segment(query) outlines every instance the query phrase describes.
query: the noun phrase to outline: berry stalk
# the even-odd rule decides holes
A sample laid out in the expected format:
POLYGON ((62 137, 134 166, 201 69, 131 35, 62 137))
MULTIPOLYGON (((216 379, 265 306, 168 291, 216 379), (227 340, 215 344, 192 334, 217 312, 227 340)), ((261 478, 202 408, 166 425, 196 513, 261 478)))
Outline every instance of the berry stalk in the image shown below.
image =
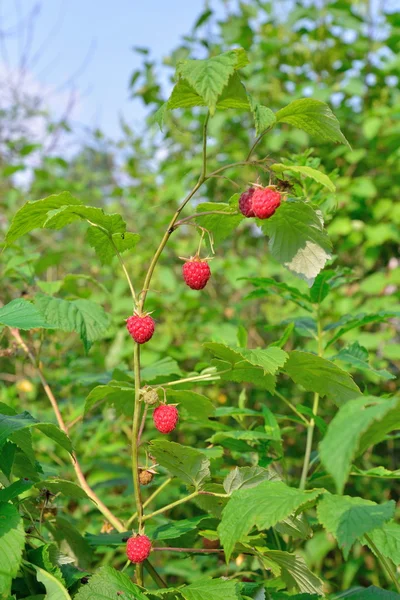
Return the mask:
MULTIPOLYGON (((132 445, 132 473, 134 488, 135 499, 139 534, 143 534, 143 505, 141 496, 140 483, 139 456, 139 449, 138 445, 140 424, 141 420, 140 389, 141 384, 140 379, 140 345, 135 342, 134 349, 134 365, 135 387, 135 397, 132 430, 131 447, 132 445)), ((139 563, 136 568, 136 580, 138 585, 143 585, 143 566, 139 563)))

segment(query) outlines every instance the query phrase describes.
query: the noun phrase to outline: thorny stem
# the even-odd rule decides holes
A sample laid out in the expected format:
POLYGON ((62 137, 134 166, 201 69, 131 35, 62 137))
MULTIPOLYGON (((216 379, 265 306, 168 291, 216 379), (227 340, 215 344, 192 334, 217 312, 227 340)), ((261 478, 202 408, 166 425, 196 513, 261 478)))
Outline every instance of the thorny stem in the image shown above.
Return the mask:
MULTIPOLYGON (((306 486, 307 478, 310 466, 310 462, 315 426, 315 418, 313 417, 309 422, 307 432, 306 447, 299 489, 304 490, 306 486)), ((319 307, 317 308, 317 331, 318 353, 320 357, 323 355, 322 338, 322 331, 319 307)), ((312 411, 314 416, 317 416, 319 404, 319 394, 315 392, 312 411)))
MULTIPOLYGON (((26 353, 35 369, 36 369, 44 390, 49 400, 55 414, 59 427, 68 436, 68 428, 65 423, 62 416, 56 399, 45 377, 41 368, 37 363, 35 357, 22 338, 18 329, 10 328, 11 333, 19 345, 26 353)), ((95 503, 98 509, 117 531, 121 533, 125 531, 123 524, 106 506, 99 498, 89 485, 85 477, 75 453, 72 453, 71 458, 72 465, 75 471, 76 475, 81 487, 86 493, 95 503)))
POLYGON ((368 534, 365 534, 364 536, 368 543, 370 547, 376 555, 381 564, 394 584, 398 592, 400 593, 400 583, 397 578, 395 573, 391 565, 383 555, 372 540, 368 534))

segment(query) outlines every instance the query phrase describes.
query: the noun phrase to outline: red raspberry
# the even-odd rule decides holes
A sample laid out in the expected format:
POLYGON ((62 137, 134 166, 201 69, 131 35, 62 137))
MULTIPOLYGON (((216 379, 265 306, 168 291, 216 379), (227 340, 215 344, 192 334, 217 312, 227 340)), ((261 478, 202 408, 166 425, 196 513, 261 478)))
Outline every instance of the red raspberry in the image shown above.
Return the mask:
POLYGON ((248 218, 256 216, 253 211, 252 203, 252 199, 255 189, 251 187, 243 193, 242 193, 239 199, 239 209, 242 214, 248 218))
POLYGON ((153 413, 153 419, 156 429, 162 433, 167 434, 174 430, 176 426, 178 421, 179 415, 177 408, 173 405, 161 405, 155 409, 153 413))
POLYGON ((197 257, 191 259, 186 261, 183 265, 182 269, 183 277, 185 282, 190 288, 195 290, 199 290, 203 289, 206 285, 211 275, 211 271, 208 263, 206 260, 202 260, 197 257))
POLYGON ((128 330, 131 336, 136 343, 142 344, 148 341, 152 338, 154 331, 155 327, 155 323, 153 319, 148 315, 133 315, 127 319, 126 324, 128 330))
POLYGON ((139 535, 134 537, 130 537, 127 542, 126 549, 126 553, 129 560, 134 563, 140 563, 147 559, 150 553, 151 549, 151 542, 149 538, 145 535, 139 535))
POLYGON ((277 208, 280 206, 281 200, 281 194, 273 188, 265 187, 267 188, 257 188, 254 192, 252 199, 252 206, 255 216, 261 219, 266 219, 272 216, 277 208))

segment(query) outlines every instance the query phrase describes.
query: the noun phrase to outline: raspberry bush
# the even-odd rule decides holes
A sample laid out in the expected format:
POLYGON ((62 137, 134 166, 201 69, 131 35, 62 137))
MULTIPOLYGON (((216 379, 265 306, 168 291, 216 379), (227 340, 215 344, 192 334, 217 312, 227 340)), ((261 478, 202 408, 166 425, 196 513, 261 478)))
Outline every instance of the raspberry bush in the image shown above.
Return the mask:
MULTIPOLYGON (((370 366, 365 349, 356 341, 346 346, 342 336, 371 323, 385 323, 398 316, 395 310, 330 321, 332 293, 352 280, 350 272, 338 261, 323 222, 330 211, 335 176, 309 164, 307 153, 280 158, 262 150, 270 132, 294 127, 327 144, 349 146, 329 105, 317 99, 299 98, 274 112, 246 89, 245 70, 250 60, 243 49, 234 49, 203 60, 185 59, 178 63, 174 88, 169 99, 159 107, 153 118, 173 139, 175 119, 200 112, 202 136, 188 189, 180 203, 175 197, 166 227, 160 233, 155 224, 149 235, 153 249, 148 265, 128 262, 143 242, 121 215, 82 203, 78 195, 65 191, 24 203, 12 218, 5 240, 6 251, 38 232, 57 235, 65 227, 87 227, 86 238, 101 265, 113 264, 112 277, 125 282, 115 289, 108 313, 100 304, 74 293, 74 284, 38 286, 27 298, 14 298, 0 309, 10 352, 21 352, 28 362, 32 381, 41 389, 55 416, 49 421, 41 419, 40 407, 18 412, 3 402, 0 406, 0 592, 4 598, 161 598, 181 600, 315 599, 322 596, 338 598, 329 578, 330 553, 344 558, 364 551, 377 568, 356 598, 392 598, 374 584, 398 591, 400 528, 395 519, 395 502, 389 498, 366 499, 357 484, 348 492, 350 479, 372 476, 396 477, 391 469, 372 463, 371 448, 394 438, 399 425, 400 399, 392 394, 370 395, 368 381, 353 375, 352 367, 389 382, 393 374, 370 366), (210 294, 214 306, 233 275, 211 280, 209 263, 200 254, 218 259, 238 235, 243 245, 262 235, 266 240, 263 253, 234 277, 247 285, 246 306, 261 300, 267 304, 262 313, 248 309, 234 327, 237 341, 221 327, 207 330, 207 318, 198 339, 190 339, 193 357, 180 355, 180 348, 202 308, 203 294, 210 294), (247 111, 254 121, 255 136, 233 159, 215 152, 214 135, 223 111, 247 111), (99 447, 103 470, 113 470, 112 456, 129 457, 129 469, 121 463, 111 490, 90 474, 89 462, 99 431, 114 423, 109 447, 99 447), (181 239, 189 250, 182 269, 185 284, 198 292, 194 311, 183 313, 179 299, 184 294, 194 296, 177 277, 168 304, 161 297, 171 289, 164 271, 164 290, 153 286, 156 270, 178 271, 181 239), (81 379, 87 357, 106 339, 106 371, 84 381, 91 387, 83 402, 73 403, 74 377, 81 379), (272 297, 279 296, 290 307, 277 335, 267 343, 261 334, 272 297), (73 381, 67 387, 56 371, 45 367, 46 339, 56 335, 73 381), (70 365, 65 340, 73 332, 80 336, 86 354, 70 365), (93 419, 90 441, 83 445, 73 427, 84 419, 93 419), (37 432, 54 465, 40 465, 35 456, 37 432), (84 532, 75 525, 73 514, 82 503, 87 524, 84 532), (60 496, 68 499, 70 515, 58 514, 53 501, 60 496), (327 546, 317 574, 313 555, 318 545, 327 546), (266 277, 261 261, 275 261, 275 277, 266 277), (290 447, 301 440, 301 462, 293 460, 290 447), (177 324, 175 341, 165 335, 168 320, 177 324), (217 180, 226 201, 211 201, 217 180), (325 420, 325 405, 335 405, 334 418, 325 420), (271 400, 278 402, 279 411, 271 411, 271 400), (197 202, 206 192, 209 202, 197 202)), ((223 314, 229 319, 240 297, 228 294, 223 314)))

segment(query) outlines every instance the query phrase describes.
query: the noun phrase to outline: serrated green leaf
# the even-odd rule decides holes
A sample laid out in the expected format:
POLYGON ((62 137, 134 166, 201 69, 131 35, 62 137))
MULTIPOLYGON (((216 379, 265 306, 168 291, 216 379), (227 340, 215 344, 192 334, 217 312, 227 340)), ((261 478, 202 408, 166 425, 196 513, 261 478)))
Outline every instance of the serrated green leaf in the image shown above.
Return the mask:
POLYGON ((400 316, 400 312, 394 311, 380 311, 382 312, 367 315, 363 314, 357 315, 347 320, 345 324, 333 337, 327 344, 326 347, 327 348, 343 335, 349 331, 355 328, 359 328, 372 323, 377 323, 384 322, 392 318, 397 318, 400 316))
POLYGON ((46 590, 45 600, 71 600, 71 597, 68 592, 63 585, 54 575, 39 567, 34 564, 30 563, 31 567, 36 571, 36 577, 38 581, 44 585, 46 590))
POLYGON ((209 108, 211 115, 215 112, 218 99, 227 85, 235 70, 244 67, 248 62, 244 49, 232 50, 211 58, 202 60, 185 60, 178 64, 176 72, 179 78, 185 79, 200 96, 209 108))
POLYGON ((258 136, 265 131, 273 126, 276 122, 276 118, 274 113, 269 108, 258 103, 249 95, 249 101, 254 120, 256 133, 258 136))
POLYGON ((183 376, 182 372, 178 364, 175 360, 170 357, 165 357, 150 365, 145 367, 141 370, 141 380, 147 382, 154 382, 162 378, 168 377, 172 375, 183 376))
POLYGON ((335 275, 335 271, 327 269, 320 273, 316 278, 310 290, 310 299, 312 303, 320 303, 326 298, 330 291, 331 287, 330 283, 335 275))
POLYGON ((215 414, 215 408, 211 401, 203 395, 189 391, 167 389, 167 397, 170 403, 175 403, 179 404, 179 410, 183 409, 183 414, 192 419, 206 421, 215 414))
POLYGON ((368 362, 368 351, 357 342, 354 343, 340 350, 339 353, 332 357, 332 360, 339 360, 351 365, 358 370, 372 374, 382 379, 387 380, 394 379, 397 377, 384 369, 374 369, 368 362))
POLYGON ((271 473, 266 469, 256 466, 252 467, 235 467, 226 477, 222 483, 227 494, 232 494, 235 490, 251 488, 256 486, 263 481, 271 479, 271 473))
POLYGON ((323 593, 323 582, 317 576, 312 573, 301 556, 277 550, 272 550, 263 553, 270 559, 280 567, 282 580, 284 580, 289 590, 294 589, 301 592, 322 595, 323 593))
POLYGON ((3 489, 0 489, 0 503, 7 502, 15 498, 19 495, 28 490, 34 485, 34 482, 26 478, 27 479, 20 479, 15 481, 11 484, 3 489))
POLYGON ((53 543, 48 544, 44 544, 28 552, 28 560, 36 566, 51 574, 65 587, 65 583, 59 564, 58 566, 59 554, 58 547, 53 543))
MULTIPOLYGON (((359 587, 354 590, 350 590, 343 598, 350 598, 350 600, 399 600, 399 594, 392 592, 384 590, 375 586, 371 586, 367 588, 363 588, 359 587)), ((339 600, 340 596, 336 599, 339 600)))
POLYGON ((5 593, 10 593, 12 578, 16 576, 21 562, 23 549, 25 544, 25 533, 23 527, 22 520, 16 508, 12 504, 2 503, 0 505, 0 563, 1 567, 0 578, 0 592, 5 593))
POLYGON ((305 176, 310 178, 319 183, 330 190, 331 192, 335 192, 336 188, 334 184, 328 176, 320 171, 316 169, 306 166, 298 166, 288 165, 280 163, 275 163, 271 165, 271 169, 276 173, 281 174, 287 171, 305 176))
POLYGON ((6 237, 6 244, 9 244, 25 234, 35 229, 43 227, 47 219, 47 215, 49 211, 58 209, 61 207, 71 205, 77 206, 82 205, 81 201, 74 197, 68 192, 52 195, 40 200, 28 202, 20 209, 18 210, 13 219, 6 237))
POLYGON ((52 328, 45 320, 42 315, 32 303, 20 298, 21 299, 15 299, 4 306, 0 308, 0 325, 26 330, 37 328, 52 328))
POLYGON ((70 453, 72 452, 72 446, 68 436, 55 425, 48 423, 44 423, 35 419, 26 411, 16 415, 10 415, 0 414, 0 448, 4 445, 7 439, 11 439, 11 441, 15 441, 15 434, 21 430, 28 428, 35 427, 43 433, 61 446, 70 453))
POLYGON ((382 466, 374 467, 364 470, 352 465, 351 475, 356 476, 377 478, 392 479, 400 479, 400 469, 399 469, 393 471, 389 470, 382 466))
POLYGON ((322 269, 330 257, 331 243, 324 229, 319 216, 309 204, 297 200, 283 202, 271 218, 265 221, 263 225, 264 230, 270 238, 269 243, 269 248, 273 257, 296 275, 305 280, 310 284, 322 269))
POLYGON ((110 234, 119 233, 124 233, 126 229, 126 223, 119 214, 106 214, 102 208, 87 206, 80 206, 73 205, 69 206, 65 206, 49 212, 48 217, 42 227, 53 229, 60 229, 73 222, 79 220, 83 220, 105 228, 110 234))
POLYGON ((400 399, 382 399, 371 396, 358 398, 348 402, 342 406, 331 422, 324 438, 320 445, 320 454, 321 462, 334 479, 338 493, 342 492, 351 469, 351 465, 355 457, 369 446, 382 440, 388 432, 400 427, 400 399))
POLYGON ((246 382, 255 384, 258 388, 267 390, 273 394, 275 390, 276 382, 276 377, 270 374, 266 374, 262 368, 253 366, 251 364, 244 361, 238 363, 234 366, 229 362, 214 359, 211 363, 217 367, 217 373, 222 380, 227 381, 232 381, 240 383, 246 382))
POLYGON ((361 395, 361 391, 348 373, 337 367, 334 363, 316 355, 307 352, 297 351, 291 351, 284 367, 285 372, 292 378, 295 383, 303 386, 306 390, 318 393, 322 396, 330 396, 336 403, 340 404, 357 397, 361 395))
POLYGON ((93 563, 93 552, 87 541, 72 523, 72 522, 62 515, 58 514, 56 518, 54 529, 54 537, 56 541, 61 542, 66 541, 71 548, 72 551, 76 557, 80 568, 87 568, 93 563))
POLYGON ((35 487, 39 489, 45 488, 54 494, 60 493, 68 497, 76 499, 89 499, 89 498, 85 491, 77 484, 73 482, 66 480, 58 478, 54 478, 50 479, 46 479, 39 482, 35 483, 35 487))
POLYGON ((218 528, 219 535, 225 551, 227 562, 229 560, 235 545, 239 541, 255 526, 260 530, 268 529, 298 510, 304 505, 316 499, 322 490, 303 491, 291 488, 282 482, 272 481, 265 481, 253 488, 235 491, 223 511, 221 523, 218 528))
POLYGON ((210 352, 219 358, 230 363, 234 366, 244 367, 243 362, 263 369, 264 373, 268 373, 274 375, 280 367, 284 365, 287 358, 287 353, 281 349, 276 347, 270 347, 266 349, 254 349, 238 348, 214 342, 203 344, 210 352))
POLYGON ((294 101, 276 113, 276 121, 290 124, 324 141, 340 142, 350 147, 350 146, 340 129, 340 125, 337 119, 327 104, 318 100, 307 98, 303 98, 294 101))
POLYGON ((95 406, 97 407, 105 402, 115 407, 118 415, 123 414, 127 416, 132 416, 133 414, 134 398, 135 392, 133 383, 115 381, 111 381, 107 384, 98 386, 92 389, 88 395, 85 402, 84 414, 87 415, 95 406))
POLYGON ((206 517, 202 516, 198 516, 187 519, 183 519, 178 521, 171 521, 162 525, 150 526, 146 526, 146 531, 152 540, 152 541, 169 540, 176 539, 188 533, 197 529, 199 525, 206 517))
POLYGON ((87 231, 87 238, 90 246, 94 248, 96 253, 102 264, 110 264, 116 255, 115 246, 119 253, 134 249, 141 238, 139 235, 131 232, 121 232, 112 234, 108 234, 100 228, 91 226, 87 231))
POLYGON ((366 545, 377 555, 376 549, 384 556, 392 561, 396 567, 400 565, 400 524, 393 521, 389 521, 378 528, 373 530, 368 533, 368 538, 361 538, 360 542, 366 545))
POLYGON ((212 214, 196 217, 196 221, 199 225, 212 233, 214 244, 219 245, 225 239, 230 236, 237 226, 241 223, 244 218, 238 211, 238 202, 239 194, 236 194, 231 197, 229 204, 225 203, 216 203, 208 202, 197 205, 196 212, 200 213, 212 211, 217 211, 225 214, 212 214))
POLYGON ((329 533, 334 536, 343 552, 346 561, 350 551, 355 541, 371 531, 381 526, 393 517, 396 505, 393 500, 379 505, 371 501, 356 497, 331 495, 326 494, 318 504, 317 511, 319 521, 329 533))
POLYGON ((240 600, 240 596, 238 590, 238 584, 234 580, 212 579, 201 579, 179 589, 180 594, 187 600, 221 600, 222 598, 225 600, 240 600))
POLYGON ((80 588, 78 592, 74 597, 74 600, 116 600, 122 592, 123 600, 146 600, 147 597, 142 593, 139 587, 132 582, 129 576, 114 569, 108 566, 104 566, 97 570, 95 574, 91 576, 88 583, 80 588))
POLYGON ((165 467, 170 473, 189 485, 193 485, 197 490, 205 480, 210 476, 209 468, 210 462, 199 450, 176 443, 164 440, 154 440, 150 446, 150 452, 161 466, 165 467))
POLYGON ((43 317, 53 328, 65 331, 78 333, 84 345, 86 352, 90 349, 94 341, 101 339, 109 327, 110 319, 109 315, 105 312, 101 306, 89 300, 83 299, 79 299, 71 301, 59 298, 55 298, 39 294, 35 298, 35 305, 43 316, 43 317))

